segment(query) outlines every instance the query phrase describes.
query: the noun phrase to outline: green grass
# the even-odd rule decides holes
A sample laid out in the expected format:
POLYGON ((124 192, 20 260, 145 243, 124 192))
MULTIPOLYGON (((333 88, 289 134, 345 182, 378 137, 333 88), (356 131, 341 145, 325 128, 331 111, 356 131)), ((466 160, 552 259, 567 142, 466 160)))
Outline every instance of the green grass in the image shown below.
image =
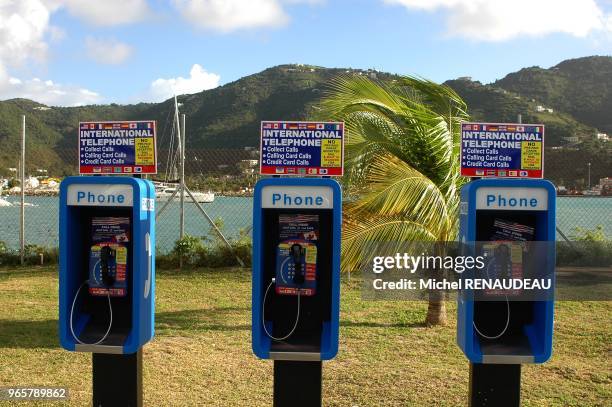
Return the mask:
MULTIPOLYGON (((272 386, 272 362, 259 360, 250 351, 250 271, 215 270, 214 271, 162 272, 157 275, 156 338, 144 348, 144 398, 146 406, 271 406, 272 386)), ((423 328, 426 303, 394 301, 362 301, 359 285, 344 282, 342 288, 340 351, 337 358, 324 364, 324 406, 446 406, 467 405, 468 363, 455 343, 455 303, 448 303, 449 327, 423 328)), ((0 271, 0 386, 66 386, 70 392, 70 405, 80 406, 91 404, 91 358, 89 354, 68 352, 59 348, 57 336, 57 274, 54 268, 34 268, 26 271, 16 269, 0 271)), ((611 316, 612 302, 559 302, 556 311, 554 357, 545 365, 523 366, 522 398, 524 406, 605 406, 612 400, 612 374, 609 355, 612 349, 611 316)))

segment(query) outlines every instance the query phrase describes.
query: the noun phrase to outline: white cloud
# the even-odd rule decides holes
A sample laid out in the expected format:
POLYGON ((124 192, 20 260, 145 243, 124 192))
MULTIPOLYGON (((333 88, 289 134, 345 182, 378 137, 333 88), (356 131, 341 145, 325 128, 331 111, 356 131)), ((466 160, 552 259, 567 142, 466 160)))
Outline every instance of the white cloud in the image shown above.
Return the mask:
POLYGON ((401 5, 407 8, 428 11, 444 10, 447 14, 447 28, 450 35, 462 36, 470 39, 486 41, 502 41, 521 36, 539 36, 557 32, 569 34, 578 37, 584 37, 596 31, 608 31, 612 30, 610 22, 611 16, 604 13, 595 0, 471 0, 383 0, 386 4, 401 5))
POLYGON ((28 0, 12 1, 0 0, 0 63, 6 70, 6 65, 19 66, 31 57, 40 60, 46 58, 47 46, 44 39, 45 34, 48 27, 50 11, 40 0, 28 0))
POLYGON ((85 45, 88 56, 95 61, 102 64, 109 64, 113 65, 120 64, 127 60, 131 55, 133 51, 132 47, 122 42, 111 39, 101 39, 90 37, 85 38, 85 45))
POLYGON ((273 28, 286 25, 289 21, 289 17, 282 8, 278 0, 250 0, 246 1, 240 0, 173 0, 183 17, 197 27, 226 33, 237 30, 266 27, 273 28))
POLYGON ((36 78, 29 80, 21 80, 17 78, 9 77, 2 86, 0 77, 0 98, 4 99, 19 98, 27 98, 47 105, 58 106, 73 106, 98 103, 103 99, 99 94, 90 90, 75 86, 58 84, 50 80, 43 81, 43 80, 36 78))
POLYGON ((188 78, 179 77, 175 78, 161 78, 157 79, 151 83, 149 92, 151 101, 163 101, 175 95, 190 94, 213 88, 219 86, 220 76, 216 74, 207 72, 203 67, 198 64, 194 64, 190 70, 190 74, 188 78))
POLYGON ((151 13, 146 0, 48 0, 49 2, 59 6, 65 7, 69 13, 90 23, 100 26, 110 26, 137 22, 143 20, 151 13))
POLYGON ((48 80, 44 81, 37 78, 26 80, 13 77, 9 74, 9 68, 16 69, 45 61, 47 54, 47 44, 45 40, 47 36, 53 41, 61 40, 62 30, 49 25, 49 16, 59 5, 51 1, 39 0, 0 0, 0 100, 14 98, 27 98, 50 105, 73 105, 93 103, 97 102, 102 98, 98 94, 89 90, 75 86, 58 84, 48 80))

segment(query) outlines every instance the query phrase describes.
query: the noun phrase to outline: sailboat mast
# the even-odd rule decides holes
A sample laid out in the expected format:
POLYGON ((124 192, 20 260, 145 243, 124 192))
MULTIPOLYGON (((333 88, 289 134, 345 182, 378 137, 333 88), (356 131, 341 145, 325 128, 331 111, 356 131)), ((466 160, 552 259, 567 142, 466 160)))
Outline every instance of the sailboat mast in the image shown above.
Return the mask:
POLYGON ((185 158, 184 147, 185 115, 183 115, 182 127, 179 118, 178 104, 176 95, 174 95, 175 109, 175 118, 178 137, 178 148, 180 164, 180 175, 179 186, 180 200, 179 233, 179 238, 183 240, 184 234, 184 200, 185 194, 184 171, 184 164, 185 158))

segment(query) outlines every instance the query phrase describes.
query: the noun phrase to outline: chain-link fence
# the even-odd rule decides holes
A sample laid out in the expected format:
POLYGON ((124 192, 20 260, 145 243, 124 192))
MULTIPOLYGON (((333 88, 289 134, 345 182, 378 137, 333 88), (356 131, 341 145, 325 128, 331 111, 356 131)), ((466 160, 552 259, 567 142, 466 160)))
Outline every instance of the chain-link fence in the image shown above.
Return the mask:
MULTIPOLYGON (((253 187, 258 178, 258 150, 253 148, 227 150, 188 149, 186 156, 186 183, 191 191, 207 195, 202 201, 201 206, 219 227, 225 237, 231 242, 250 232, 252 221, 252 197, 253 187)), ((599 227, 609 239, 612 234, 612 178, 612 162, 609 154, 587 154, 581 151, 547 150, 546 155, 546 177, 552 180, 559 189, 557 212, 558 240, 562 240, 564 235, 572 240, 580 237, 584 230, 593 230, 599 227)), ((54 248, 58 246, 58 184, 64 176, 76 174, 77 149, 57 149, 41 155, 41 148, 29 148, 26 153, 26 180, 25 235, 27 244, 54 248)), ((13 251, 19 247, 20 213, 20 199, 13 178, 17 173, 20 158, 16 155, 14 167, 3 168, 0 177, 7 180, 0 203, 0 241, 13 251)), ((157 219, 157 253, 169 253, 180 235, 178 196, 157 219)), ((186 199, 185 210, 185 234, 205 238, 212 242, 218 242, 218 237, 211 224, 190 199, 186 199)), ((159 174, 148 178, 159 182, 159 190, 166 188, 171 191, 178 181, 178 163, 166 150, 160 150, 159 154, 159 174)), ((165 203, 160 200, 157 206, 158 210, 165 203)))

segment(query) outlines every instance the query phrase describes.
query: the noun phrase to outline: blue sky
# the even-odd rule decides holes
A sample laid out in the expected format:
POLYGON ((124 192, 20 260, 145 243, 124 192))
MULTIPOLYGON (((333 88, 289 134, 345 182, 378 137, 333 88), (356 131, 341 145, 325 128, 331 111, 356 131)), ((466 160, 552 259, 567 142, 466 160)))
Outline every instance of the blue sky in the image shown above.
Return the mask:
POLYGON ((69 105, 93 103, 125 103, 163 100, 174 92, 190 93, 224 84, 275 65, 287 63, 303 63, 332 67, 371 68, 401 74, 414 74, 438 81, 466 76, 488 83, 526 66, 550 67, 565 59, 591 55, 612 55, 612 0, 213 0, 107 0, 93 3, 87 0, 4 0, 0 9, 0 99, 27 97, 52 105, 69 105))

